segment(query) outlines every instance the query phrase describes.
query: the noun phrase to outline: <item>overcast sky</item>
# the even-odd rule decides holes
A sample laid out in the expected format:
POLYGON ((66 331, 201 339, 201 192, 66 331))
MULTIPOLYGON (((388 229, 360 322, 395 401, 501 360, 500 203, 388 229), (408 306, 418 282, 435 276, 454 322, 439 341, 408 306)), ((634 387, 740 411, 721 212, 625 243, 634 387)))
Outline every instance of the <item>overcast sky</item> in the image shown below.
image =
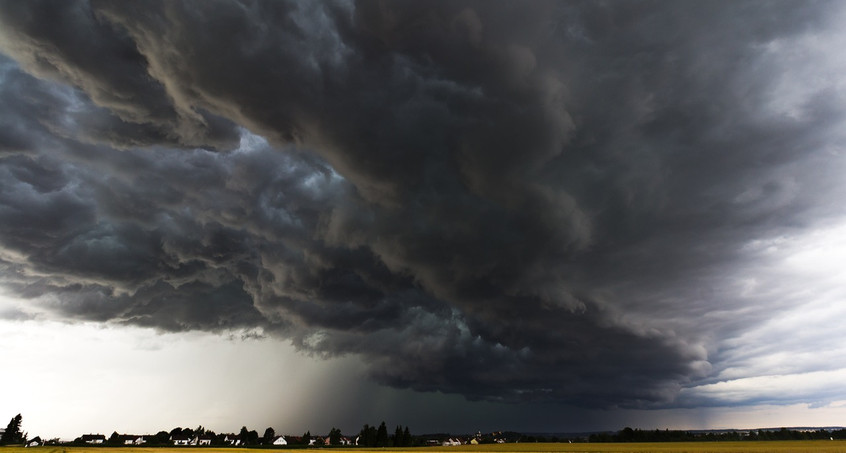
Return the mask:
POLYGON ((409 424, 413 432, 494 430, 565 431, 623 428, 700 428, 846 424, 846 131, 846 6, 843 2, 782 1, 544 2, 396 1, 0 2, 0 333, 4 360, 0 389, 21 389, 0 400, 0 418, 23 414, 24 429, 35 435, 74 437, 85 432, 147 432, 201 424, 217 431, 273 427, 279 432, 356 431, 365 423, 409 424))

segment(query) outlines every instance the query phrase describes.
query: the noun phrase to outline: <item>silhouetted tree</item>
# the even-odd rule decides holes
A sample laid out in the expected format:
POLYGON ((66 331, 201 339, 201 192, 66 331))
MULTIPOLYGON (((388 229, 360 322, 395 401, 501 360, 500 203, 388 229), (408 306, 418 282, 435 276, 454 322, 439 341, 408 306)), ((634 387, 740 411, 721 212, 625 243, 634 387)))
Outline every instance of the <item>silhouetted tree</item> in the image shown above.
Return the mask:
POLYGON ((392 446, 397 447, 403 446, 402 445, 402 430, 401 426, 397 425, 395 429, 395 431, 390 440, 392 444, 392 446))
POLYGON ((272 427, 268 427, 265 431, 263 437, 263 442, 267 444, 273 442, 273 441, 276 436, 275 431, 272 427))
POLYGON ((376 440, 376 447, 385 447, 389 446, 388 443, 389 440, 386 426, 384 420, 380 425, 377 431, 376 440))
POLYGON ((402 446, 405 447, 411 447, 413 442, 413 440, 409 430, 408 426, 406 426, 403 432, 403 441, 402 446))
POLYGON ((365 424, 362 429, 360 433, 359 445, 367 447, 375 447, 377 442, 377 431, 376 427, 365 424))
POLYGON ((11 419, 6 428, 6 429, 0 438, 0 445, 4 445, 22 443, 25 439, 20 430, 22 419, 21 413, 11 419))
POLYGON ((330 444, 333 445, 340 445, 342 435, 340 430, 334 427, 330 430, 329 434, 330 444))
POLYGON ((168 432, 164 431, 160 431, 154 435, 151 441, 152 444, 161 445, 167 444, 169 439, 170 435, 168 432))

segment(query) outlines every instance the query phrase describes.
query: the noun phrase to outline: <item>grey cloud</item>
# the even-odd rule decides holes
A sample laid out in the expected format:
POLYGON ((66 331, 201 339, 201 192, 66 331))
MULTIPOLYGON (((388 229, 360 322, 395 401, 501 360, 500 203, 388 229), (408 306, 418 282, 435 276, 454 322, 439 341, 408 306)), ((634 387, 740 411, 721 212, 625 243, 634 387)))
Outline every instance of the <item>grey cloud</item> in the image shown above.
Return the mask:
MULTIPOLYGON (((16 126, 0 136, 2 147, 0 206, 5 286, 42 303, 58 316, 154 326, 166 330, 260 328, 317 354, 360 354, 377 382, 420 390, 454 392, 473 399, 559 401, 599 407, 672 405, 682 387, 708 381, 724 366, 715 336, 737 336, 745 327, 728 319, 748 308, 735 292, 718 288, 744 260, 743 243, 771 235, 842 213, 813 198, 838 186, 836 166, 816 167, 842 139, 843 103, 830 84, 809 87, 798 102, 802 115, 789 116, 777 110, 779 76, 790 72, 774 43, 790 45, 826 27, 827 4, 759 3, 480 3, 264 2, 150 3, 84 2, 63 4, 60 13, 38 2, 3 4, 0 48, 18 63, 3 60, 2 117, 16 126), (728 313, 699 323, 703 313, 728 313)), ((760 311, 742 319, 758 324, 768 318, 760 311)))
POLYGON ((167 92, 167 87, 148 74, 148 63, 143 55, 139 53, 135 42, 117 27, 100 17, 88 3, 67 3, 35 2, 25 6, 7 4, 2 15, 4 49, 37 76, 69 83, 85 92, 96 104, 86 106, 89 111, 80 116, 82 121, 75 130, 94 135, 97 139, 107 140, 114 145, 131 146, 161 144, 231 148, 238 137, 233 124, 197 109, 180 110, 170 99, 174 96, 167 92))

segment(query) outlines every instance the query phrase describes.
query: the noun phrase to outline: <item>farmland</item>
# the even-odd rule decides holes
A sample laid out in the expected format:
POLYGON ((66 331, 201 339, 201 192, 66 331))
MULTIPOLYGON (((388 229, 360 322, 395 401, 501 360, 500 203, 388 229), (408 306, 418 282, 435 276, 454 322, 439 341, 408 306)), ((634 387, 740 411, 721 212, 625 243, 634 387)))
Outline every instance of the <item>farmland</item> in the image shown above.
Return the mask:
MULTIPOLYGON (((284 449, 283 452, 298 453, 317 453, 317 449, 340 453, 380 453, 403 452, 434 453, 447 452, 508 453, 565 453, 569 452, 580 453, 745 453, 749 452, 798 453, 846 453, 846 441, 841 440, 829 441, 761 441, 725 442, 606 443, 528 443, 446 447, 392 448, 371 449, 357 448, 295 449, 284 449)), ((258 453, 266 450, 256 449, 222 448, 131 448, 45 446, 25 449, 21 447, 0 447, 0 453, 258 453)))

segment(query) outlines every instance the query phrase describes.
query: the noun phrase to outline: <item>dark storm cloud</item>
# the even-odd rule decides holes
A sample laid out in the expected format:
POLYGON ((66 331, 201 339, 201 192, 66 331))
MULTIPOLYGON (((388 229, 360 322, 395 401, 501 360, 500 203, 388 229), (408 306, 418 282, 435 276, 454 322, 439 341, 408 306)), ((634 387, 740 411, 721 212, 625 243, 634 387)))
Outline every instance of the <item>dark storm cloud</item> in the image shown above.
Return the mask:
POLYGON ((791 67, 791 46, 826 26, 828 4, 783 2, 460 3, 116 2, 7 2, 0 11, 2 62, 2 109, 0 207, 4 286, 61 317, 130 323, 170 330, 255 328, 290 339, 301 348, 323 354, 360 354, 377 381, 399 387, 460 393, 472 399, 565 401, 590 406, 671 404, 682 387, 710 378, 720 358, 713 337, 737 335, 743 323, 765 321, 764 311, 750 313, 735 294, 717 289, 749 240, 802 226, 809 214, 824 219, 841 213, 811 198, 837 180, 837 167, 816 168, 835 144, 841 144, 842 96, 825 76, 809 82, 796 94, 781 91, 804 73, 791 67))

